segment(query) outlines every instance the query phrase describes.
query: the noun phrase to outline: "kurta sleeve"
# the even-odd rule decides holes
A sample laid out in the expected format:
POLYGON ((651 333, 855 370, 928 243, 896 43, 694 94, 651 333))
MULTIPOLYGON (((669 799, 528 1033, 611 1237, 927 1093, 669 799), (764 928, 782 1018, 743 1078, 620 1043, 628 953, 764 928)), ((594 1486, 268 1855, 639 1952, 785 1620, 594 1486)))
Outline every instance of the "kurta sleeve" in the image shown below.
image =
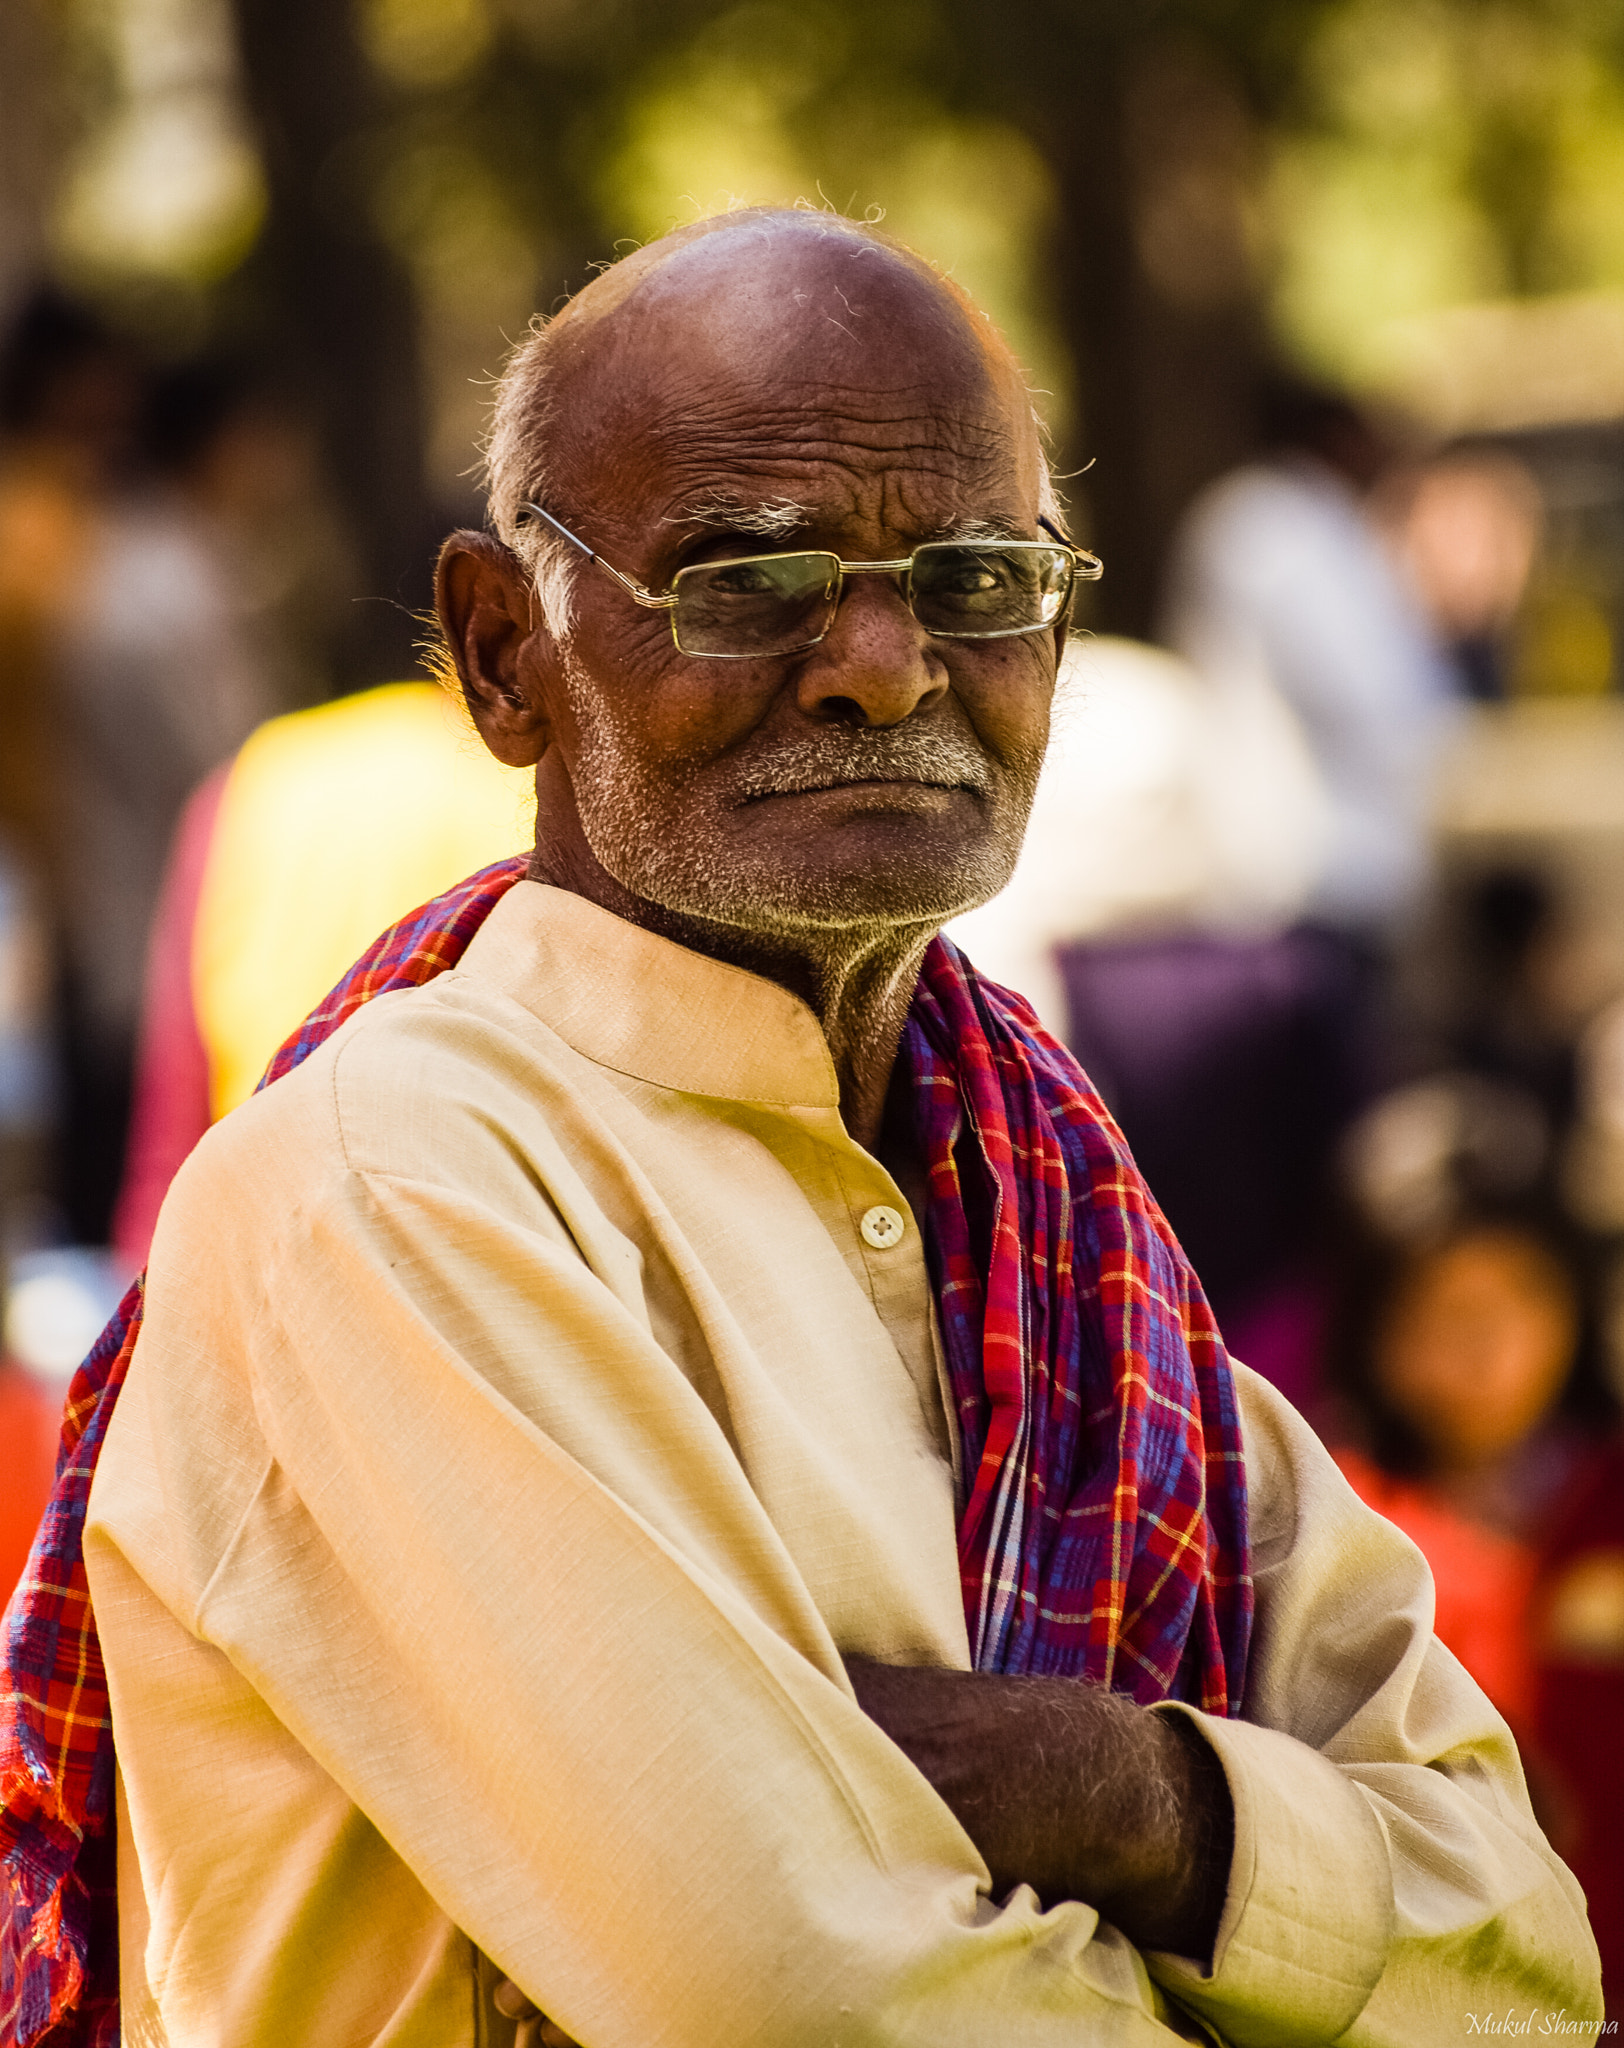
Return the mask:
POLYGON ((1510 1731, 1432 1630, 1433 1584, 1413 1542, 1358 1500, 1308 1426, 1266 1382, 1238 1367, 1253 1518, 1257 1624, 1244 1719, 1222 1722, 1181 1707, 1217 1751, 1231 1788, 1236 1818, 1234 1867, 1211 1972, 1170 1957, 1151 1958, 1153 1973, 1242 2048, 1333 2040, 1361 2048, 1420 2048, 1472 2037, 1491 2014, 1582 2024, 1602 2017, 1598 1964, 1579 1889, 1535 1825, 1510 1731))

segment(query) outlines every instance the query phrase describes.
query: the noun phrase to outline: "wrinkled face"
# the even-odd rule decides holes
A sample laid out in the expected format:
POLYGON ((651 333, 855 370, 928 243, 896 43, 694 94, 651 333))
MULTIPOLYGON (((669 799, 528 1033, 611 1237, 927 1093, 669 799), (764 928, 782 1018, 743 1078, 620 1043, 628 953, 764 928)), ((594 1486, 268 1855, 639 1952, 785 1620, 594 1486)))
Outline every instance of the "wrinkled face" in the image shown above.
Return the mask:
POLYGON ((1440 1464, 1457 1469, 1483 1464, 1506 1455, 1546 1416, 1568 1377, 1577 1338, 1577 1316, 1572 1287, 1556 1261, 1541 1245, 1510 1230, 1485 1230, 1463 1238, 1424 1259, 1397 1297, 1377 1349, 1377 1382, 1390 1405, 1408 1420, 1440 1464))
MULTIPOLYGON (((997 892, 1015 861, 1044 749, 1059 644, 1053 631, 982 643, 933 638, 912 619, 894 576, 850 577, 835 624, 819 645, 789 657, 718 661, 678 653, 666 613, 646 610, 583 558, 567 636, 552 645, 552 777, 565 776, 591 854, 622 887, 673 912, 761 932, 939 921, 997 892)), ((687 563, 816 547, 852 560, 900 559, 922 542, 963 535, 1038 539, 1039 454, 1023 394, 939 289, 885 253, 803 237, 776 266, 742 264, 717 236, 647 280, 564 383, 571 438, 551 510, 616 567, 657 592, 687 563)))

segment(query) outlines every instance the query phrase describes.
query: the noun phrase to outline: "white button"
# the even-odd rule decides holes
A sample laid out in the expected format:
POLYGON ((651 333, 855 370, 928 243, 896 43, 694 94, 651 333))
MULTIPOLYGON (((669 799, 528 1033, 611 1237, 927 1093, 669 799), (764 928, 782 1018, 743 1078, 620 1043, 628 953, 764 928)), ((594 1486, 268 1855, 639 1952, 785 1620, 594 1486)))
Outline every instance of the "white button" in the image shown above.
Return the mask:
POLYGON ((877 1249, 888 1249, 900 1241, 905 1231, 904 1219, 898 1211, 888 1205, 875 1205, 864 1214, 860 1223, 860 1232, 866 1243, 877 1249))

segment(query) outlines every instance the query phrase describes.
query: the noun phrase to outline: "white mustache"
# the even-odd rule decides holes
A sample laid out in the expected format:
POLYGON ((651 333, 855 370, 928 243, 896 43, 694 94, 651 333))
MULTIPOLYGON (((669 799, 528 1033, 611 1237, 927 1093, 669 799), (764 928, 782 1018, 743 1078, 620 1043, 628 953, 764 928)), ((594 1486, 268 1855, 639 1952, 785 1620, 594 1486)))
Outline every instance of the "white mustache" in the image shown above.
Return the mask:
POLYGON ((830 728, 825 732, 798 738, 751 759, 736 788, 746 800, 872 781, 912 782, 942 787, 963 787, 984 794, 993 781, 989 761, 981 748, 967 736, 954 733, 830 728))

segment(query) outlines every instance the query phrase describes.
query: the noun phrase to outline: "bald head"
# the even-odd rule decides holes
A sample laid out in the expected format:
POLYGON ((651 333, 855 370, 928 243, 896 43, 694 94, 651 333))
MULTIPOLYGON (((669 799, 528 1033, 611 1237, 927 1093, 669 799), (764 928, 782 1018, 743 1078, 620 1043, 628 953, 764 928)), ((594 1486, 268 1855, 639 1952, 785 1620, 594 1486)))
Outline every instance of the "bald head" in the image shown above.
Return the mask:
POLYGON ((1015 463, 1036 511, 1054 516, 1053 498, 1022 373, 1002 337, 959 288, 891 239, 843 218, 800 210, 757 209, 724 215, 674 231, 605 271, 517 350, 499 387, 489 459, 493 519, 503 538, 529 556, 520 527, 522 506, 535 497, 585 516, 605 471, 650 459, 680 440, 696 492, 720 486, 772 500, 771 477, 730 476, 758 423, 785 428, 804 450, 816 444, 822 412, 846 413, 858 388, 878 442, 913 414, 925 392, 953 424, 953 456, 967 464, 1015 463))

